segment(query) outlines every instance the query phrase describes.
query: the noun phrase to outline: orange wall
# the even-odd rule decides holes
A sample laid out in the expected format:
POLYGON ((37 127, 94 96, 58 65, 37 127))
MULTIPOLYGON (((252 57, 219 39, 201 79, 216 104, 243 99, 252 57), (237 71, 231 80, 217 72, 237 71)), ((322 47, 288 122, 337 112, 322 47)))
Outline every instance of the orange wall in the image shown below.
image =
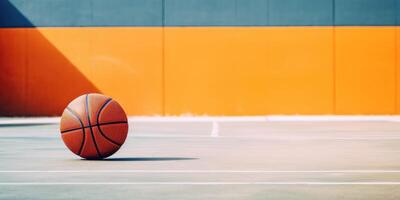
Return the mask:
POLYGON ((348 27, 344 27, 335 29, 336 39, 336 109, 337 113, 350 114, 387 114, 396 112, 396 54, 396 28, 392 27, 384 27, 380 28, 370 27, 362 27, 358 28, 348 27))
POLYGON ((333 113, 332 46, 332 28, 289 28, 167 28, 165 34, 166 104, 166 114, 177 114, 186 113, 223 115, 227 114, 240 115, 258 115, 274 113, 306 114, 327 113, 333 113))
POLYGON ((0 29, 0 66, 2 70, 0 82, 3 86, 0 96, 0 114, 5 115, 58 115, 66 104, 76 96, 86 92, 99 92, 112 96, 120 102, 130 115, 154 115, 158 114, 175 115, 185 114, 232 115, 298 114, 391 114, 400 113, 400 101, 397 97, 400 90, 399 78, 400 74, 400 27, 164 27, 151 27, 99 28, 38 28, 0 29))
POLYGON ((396 72, 397 72, 395 76, 396 76, 396 95, 395 93, 396 101, 396 113, 400 113, 400 27, 397 27, 396 30, 396 43, 397 41, 396 50, 396 64, 397 64, 396 68, 396 72))
POLYGON ((26 98, 25 100, 26 92, 25 88, 26 82, 26 52, 27 50, 25 40, 26 42, 26 30, 22 29, 0 29, 0 83, 1 87, 0 98, 0 113, 7 115, 23 115, 25 110, 25 106, 26 98))

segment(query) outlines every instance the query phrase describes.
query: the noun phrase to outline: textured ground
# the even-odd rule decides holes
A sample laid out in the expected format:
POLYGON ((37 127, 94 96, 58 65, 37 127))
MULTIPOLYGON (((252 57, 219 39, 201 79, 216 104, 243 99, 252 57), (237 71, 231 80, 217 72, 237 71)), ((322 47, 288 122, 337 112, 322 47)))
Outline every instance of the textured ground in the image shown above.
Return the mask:
POLYGON ((400 122, 369 122, 218 122, 218 132, 212 131, 212 122, 139 122, 131 124, 130 135, 122 149, 109 159, 102 161, 88 161, 79 159, 67 150, 61 140, 57 124, 21 124, 17 125, 5 124, 0 125, 0 199, 175 199, 277 199, 281 200, 330 199, 400 199, 400 122))

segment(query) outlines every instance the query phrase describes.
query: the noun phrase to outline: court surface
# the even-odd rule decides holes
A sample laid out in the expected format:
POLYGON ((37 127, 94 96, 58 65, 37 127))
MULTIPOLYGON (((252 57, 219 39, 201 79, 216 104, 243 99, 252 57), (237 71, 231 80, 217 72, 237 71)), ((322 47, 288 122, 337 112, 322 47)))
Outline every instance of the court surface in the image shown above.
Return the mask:
POLYGON ((107 160, 97 161, 82 160, 67 150, 61 140, 56 120, 30 123, 16 123, 8 119, 2 119, 0 126, 0 199, 167 199, 275 199, 279 200, 340 199, 400 199, 400 122, 395 120, 363 120, 359 121, 321 120, 253 120, 214 121, 201 120, 195 121, 153 120, 130 120, 130 130, 128 139, 120 151, 107 160))

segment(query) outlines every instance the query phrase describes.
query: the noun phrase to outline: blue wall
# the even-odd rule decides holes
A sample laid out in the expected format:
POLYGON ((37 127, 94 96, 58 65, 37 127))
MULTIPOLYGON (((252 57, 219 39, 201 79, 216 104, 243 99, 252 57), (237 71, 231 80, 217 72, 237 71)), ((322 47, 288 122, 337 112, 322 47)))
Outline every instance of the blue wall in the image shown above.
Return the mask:
POLYGON ((46 27, 114 26, 234 26, 330 26, 334 25, 355 26, 371 26, 400 25, 400 0, 0 0, 0 27, 29 27, 33 26, 46 27), (11 11, 16 9, 27 18, 19 17, 11 11))

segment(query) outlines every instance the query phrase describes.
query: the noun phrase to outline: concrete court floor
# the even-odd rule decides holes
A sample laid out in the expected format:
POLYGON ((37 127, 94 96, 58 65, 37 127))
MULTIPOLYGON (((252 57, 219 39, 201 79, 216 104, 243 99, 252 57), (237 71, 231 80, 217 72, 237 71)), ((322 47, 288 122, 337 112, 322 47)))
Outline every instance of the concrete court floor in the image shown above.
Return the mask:
POLYGON ((364 122, 220 122, 218 137, 210 137, 212 122, 140 122, 131 124, 128 140, 119 151, 107 160, 99 161, 82 160, 67 150, 60 138, 57 124, 39 124, 0 125, 0 199, 160 199, 257 199, 298 200, 376 199, 395 200, 400 199, 400 122, 376 121, 364 122))

